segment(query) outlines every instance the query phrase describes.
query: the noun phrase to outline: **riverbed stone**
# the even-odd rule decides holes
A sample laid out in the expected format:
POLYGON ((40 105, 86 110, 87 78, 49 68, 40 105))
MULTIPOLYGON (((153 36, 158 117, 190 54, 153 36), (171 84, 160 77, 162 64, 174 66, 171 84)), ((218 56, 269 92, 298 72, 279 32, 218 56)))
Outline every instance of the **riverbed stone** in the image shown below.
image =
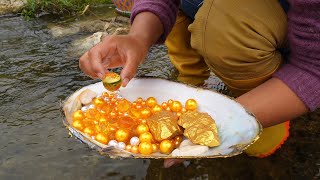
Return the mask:
POLYGON ((21 11, 21 10, 26 4, 27 0, 0 0, 0 15, 2 15, 12 13, 16 13, 20 11, 21 11))

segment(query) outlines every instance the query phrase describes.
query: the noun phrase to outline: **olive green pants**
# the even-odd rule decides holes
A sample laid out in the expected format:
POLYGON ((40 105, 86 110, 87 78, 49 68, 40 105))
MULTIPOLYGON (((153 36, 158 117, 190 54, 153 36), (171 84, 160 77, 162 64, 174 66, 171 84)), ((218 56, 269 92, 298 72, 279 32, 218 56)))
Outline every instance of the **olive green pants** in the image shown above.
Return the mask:
MULTIPOLYGON (((205 0, 204 3, 197 13, 193 22, 181 13, 179 13, 175 26, 169 35, 166 42, 170 59, 179 72, 178 80, 187 83, 197 85, 202 84, 209 76, 209 69, 217 75, 227 86, 234 96, 238 96, 256 87, 271 78, 272 74, 279 68, 283 60, 281 54, 277 49, 285 47, 286 43, 287 25, 287 18, 285 13, 277 0, 243 0, 239 1, 225 0, 205 0)), ((262 157, 268 155, 277 149, 285 140, 288 136, 288 130, 289 124, 287 122, 268 128, 266 128, 258 141, 247 150, 247 154, 262 157)))

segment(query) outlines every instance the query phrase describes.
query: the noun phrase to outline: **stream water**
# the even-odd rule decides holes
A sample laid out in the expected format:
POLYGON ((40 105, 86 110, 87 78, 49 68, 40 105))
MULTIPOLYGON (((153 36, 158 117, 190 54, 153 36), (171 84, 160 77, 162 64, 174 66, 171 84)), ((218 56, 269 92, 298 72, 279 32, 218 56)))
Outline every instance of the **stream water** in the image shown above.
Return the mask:
MULTIPOLYGON (((188 161, 183 164, 165 170, 162 160, 117 160, 102 156, 74 138, 69 136, 67 129, 63 126, 60 104, 65 98, 81 87, 96 82, 83 74, 78 67, 78 57, 68 56, 68 47, 72 41, 84 35, 80 33, 61 38, 53 38, 49 31, 48 24, 57 23, 62 20, 51 17, 45 17, 27 21, 19 16, 1 16, 0 21, 0 179, 161 179, 165 180, 172 179, 304 179, 320 178, 320 145, 319 141, 320 123, 320 111, 311 113, 292 121, 291 136, 281 149, 272 156, 262 159, 253 158, 243 155, 225 159, 209 159, 188 161)), ((176 74, 166 55, 165 47, 161 46, 153 48, 146 61, 139 69, 138 76, 155 76, 174 80, 176 74)), ((213 89, 223 89, 223 85, 211 76, 211 84, 213 89)))

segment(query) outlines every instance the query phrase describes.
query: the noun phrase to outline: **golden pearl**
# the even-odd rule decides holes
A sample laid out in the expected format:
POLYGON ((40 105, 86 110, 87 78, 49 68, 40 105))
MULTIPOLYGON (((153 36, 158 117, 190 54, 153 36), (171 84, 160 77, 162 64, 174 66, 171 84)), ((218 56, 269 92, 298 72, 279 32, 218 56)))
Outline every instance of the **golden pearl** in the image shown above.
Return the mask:
POLYGON ((151 116, 151 112, 152 113, 150 109, 149 108, 145 108, 141 110, 140 115, 141 113, 141 118, 145 118, 145 119, 151 116))
POLYGON ((175 136, 173 140, 176 141, 182 142, 183 140, 183 136, 175 136))
POLYGON ((175 148, 178 148, 180 146, 181 142, 179 141, 174 140, 173 143, 175 148))
POLYGON ((74 122, 76 120, 83 120, 85 118, 85 114, 80 110, 78 110, 74 112, 73 114, 73 118, 74 122))
POLYGON ((136 102, 137 104, 141 104, 143 101, 144 100, 140 97, 138 98, 137 98, 136 102))
POLYGON ((101 133, 100 133, 95 136, 95 140, 101 143, 106 145, 107 143, 108 145, 108 141, 109 141, 107 136, 101 133))
POLYGON ((163 102, 161 105, 162 108, 165 109, 169 106, 168 105, 166 102, 163 102))
POLYGON ((147 124, 139 124, 136 128, 136 132, 139 136, 140 135, 146 132, 149 132, 149 128, 147 124))
POLYGON ((177 112, 176 115, 178 117, 182 116, 181 115, 181 112, 177 112))
POLYGON ((158 151, 159 147, 160 146, 156 144, 152 144, 152 152, 154 153, 158 151))
POLYGON ((180 112, 182 109, 182 104, 178 101, 173 101, 172 105, 170 107, 173 112, 180 112))
POLYGON ((160 147, 160 152, 163 154, 170 154, 172 151, 174 147, 174 144, 169 140, 163 140, 162 142, 161 140, 160 147))
POLYGON ((181 113, 183 113, 187 112, 186 108, 183 107, 181 111, 181 113))
POLYGON ((79 120, 75 120, 74 122, 73 120, 72 126, 77 129, 81 131, 83 131, 84 127, 85 127, 83 122, 79 120))
POLYGON ((119 142, 126 142, 129 138, 130 135, 128 131, 124 129, 120 129, 116 131, 115 135, 115 139, 119 142))
POLYGON ((139 138, 140 140, 140 142, 152 142, 153 141, 153 137, 151 133, 150 132, 147 132, 140 134, 139 138))
POLYGON ((198 105, 197 106, 197 101, 194 99, 188 99, 185 104, 186 111, 187 110, 196 110, 198 105))
POLYGON ((122 99, 116 103, 116 106, 119 112, 123 112, 121 113, 128 111, 131 105, 129 101, 125 99, 122 99))
POLYGON ((149 142, 143 142, 139 144, 139 152, 142 154, 147 155, 152 153, 153 151, 152 144, 149 142))
POLYGON ((153 97, 149 97, 146 101, 146 105, 151 108, 155 106, 156 104, 157 106, 157 100, 153 97))
POLYGON ((160 112, 162 109, 162 107, 160 105, 156 104, 152 109, 152 113, 160 112))
POLYGON ((170 98, 167 102, 169 106, 171 106, 173 102, 172 98, 171 100, 170 98))
POLYGON ((132 146, 131 151, 132 153, 137 154, 139 153, 139 147, 137 146, 132 146))
POLYGON ((105 99, 99 98, 94 98, 93 101, 94 106, 97 107, 101 107, 105 105, 106 104, 104 100, 105 99))
POLYGON ((109 72, 105 74, 102 80, 103 85, 106 89, 110 91, 114 91, 118 90, 121 86, 122 82, 120 75, 114 72, 109 72))
POLYGON ((146 119, 142 119, 140 122, 143 124, 146 124, 147 122, 147 120, 146 119))
POLYGON ((93 128, 91 127, 86 127, 83 131, 84 133, 90 136, 94 136, 95 132, 93 128))
POLYGON ((130 152, 132 148, 132 146, 131 145, 127 145, 125 149, 125 150, 130 152))

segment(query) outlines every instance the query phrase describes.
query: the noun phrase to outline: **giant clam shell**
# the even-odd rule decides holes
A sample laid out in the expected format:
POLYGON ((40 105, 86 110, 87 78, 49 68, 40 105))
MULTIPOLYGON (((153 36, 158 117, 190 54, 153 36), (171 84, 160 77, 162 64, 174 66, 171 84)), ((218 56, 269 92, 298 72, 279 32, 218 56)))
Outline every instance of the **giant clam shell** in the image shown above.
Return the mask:
MULTIPOLYGON (((220 146, 211 148, 206 152, 197 156, 178 156, 173 158, 207 158, 230 157, 240 154, 260 137, 259 136, 262 131, 262 127, 255 117, 245 109, 238 103, 231 98, 211 90, 193 87, 185 84, 156 78, 133 78, 126 88, 120 88, 120 95, 131 101, 137 100, 135 98, 141 97, 145 99, 151 96, 155 97, 159 103, 166 101, 169 99, 174 99, 183 102, 190 98, 196 99, 198 103, 198 110, 201 112, 206 112, 214 118, 217 126, 221 144, 220 146)), ((106 91, 101 82, 99 82, 82 88, 74 93, 67 99, 63 105, 63 109, 65 117, 64 123, 71 133, 83 142, 105 155, 116 158, 152 158, 156 159, 165 158, 171 158, 173 156, 156 153, 147 156, 139 154, 134 154, 105 145, 93 140, 85 134, 76 130, 71 126, 72 122, 72 113, 82 107, 78 97, 80 93, 87 89, 89 89, 99 94, 106 91)))

